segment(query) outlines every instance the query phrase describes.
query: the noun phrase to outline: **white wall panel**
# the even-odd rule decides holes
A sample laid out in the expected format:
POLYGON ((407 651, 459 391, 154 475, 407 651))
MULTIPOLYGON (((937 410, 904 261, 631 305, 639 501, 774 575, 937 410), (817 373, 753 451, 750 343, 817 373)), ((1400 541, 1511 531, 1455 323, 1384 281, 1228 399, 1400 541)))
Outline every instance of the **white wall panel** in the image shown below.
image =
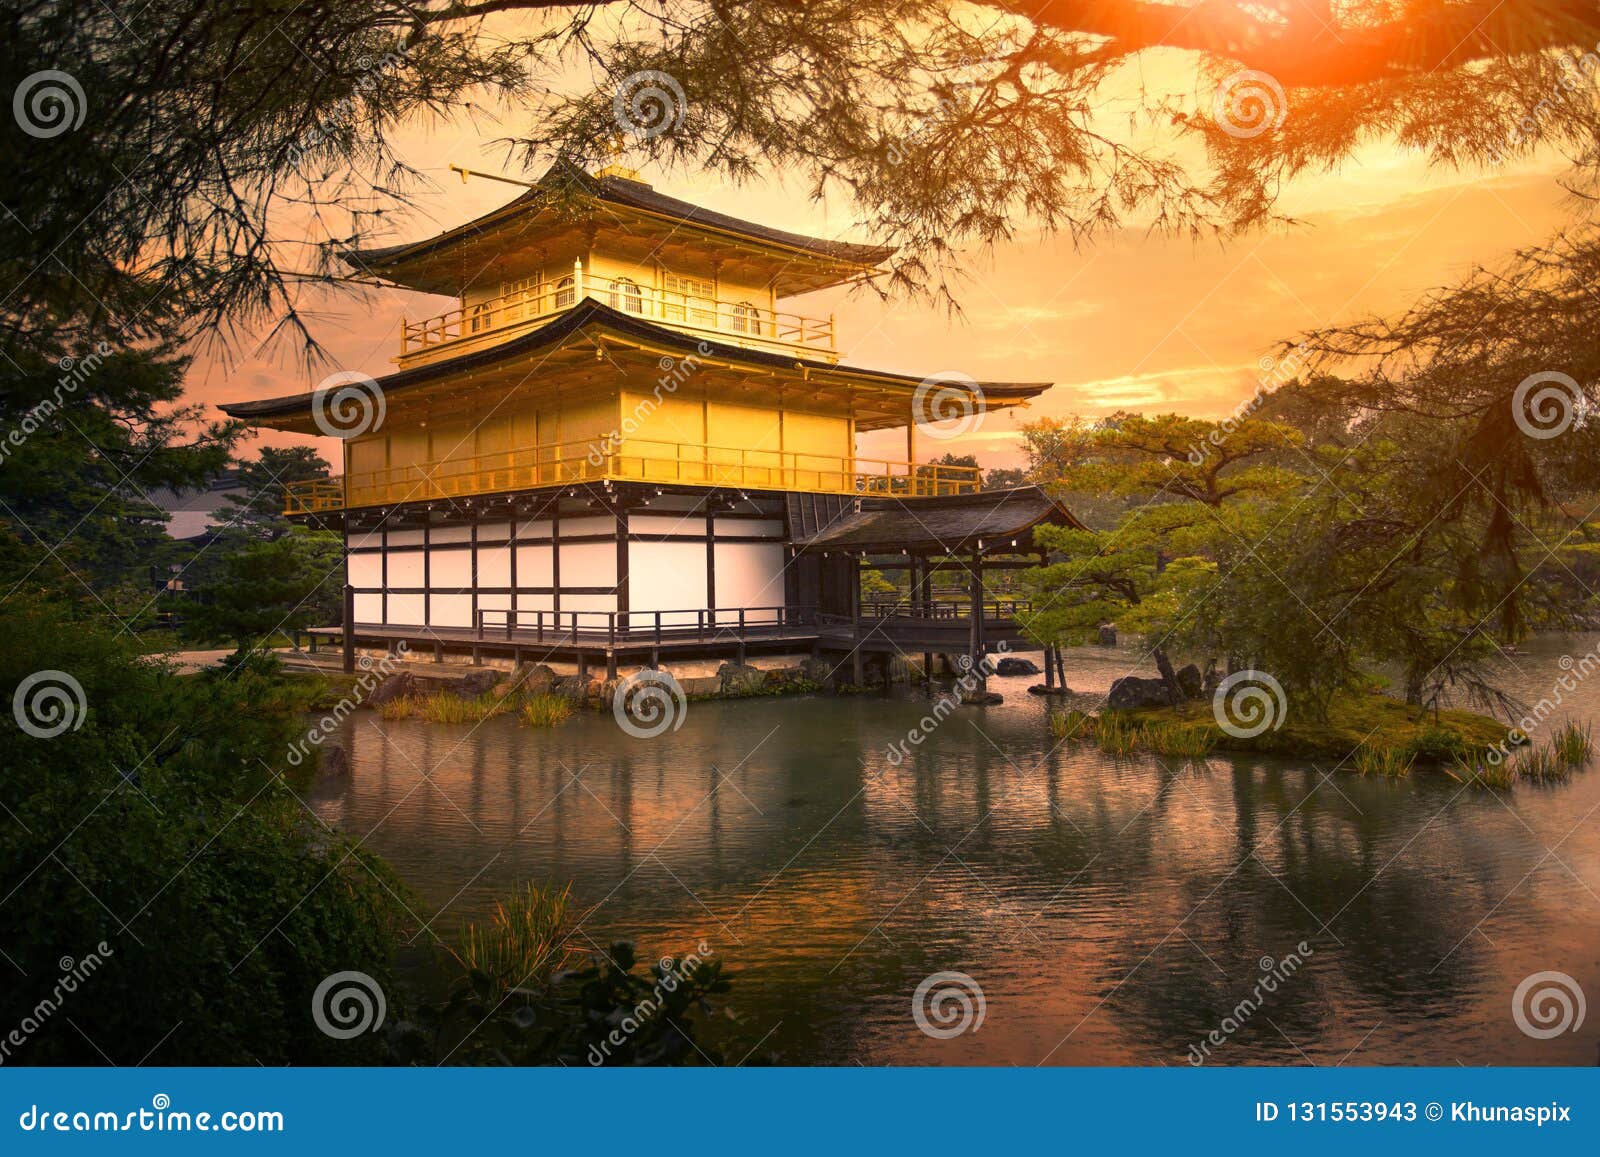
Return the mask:
MULTIPOLYGON (((561 556, 561 583, 562 587, 613 586, 619 581, 616 571, 617 547, 612 542, 569 544, 562 542, 560 546, 561 556)), ((566 530, 563 524, 563 539, 566 530)))
POLYGON ((471 526, 452 526, 450 527, 435 527, 430 530, 430 542, 435 545, 447 543, 467 543, 471 541, 471 526))
POLYGON ((548 546, 517 546, 518 586, 523 587, 539 587, 552 585, 552 548, 548 546))
POLYGON ((430 552, 430 587, 435 588, 470 587, 472 582, 471 549, 448 548, 444 549, 432 548, 430 552))
POLYGON ((417 529, 415 530, 398 530, 389 532, 387 541, 390 546, 410 546, 421 545, 423 541, 423 530, 417 529))
MULTIPOLYGON (((704 543, 684 543, 632 542, 629 548, 629 604, 631 612, 670 611, 693 611, 706 606, 706 549, 704 543)), ((662 618, 663 625, 683 625, 698 622, 697 614, 689 613, 662 618)), ((632 624, 638 628, 653 625, 654 615, 632 615, 632 624)))
POLYGON ((388 588, 422 587, 424 580, 424 557, 421 551, 388 551, 387 554, 388 588))
POLYGON ((383 583, 381 554, 375 553, 369 554, 352 554, 347 557, 348 580, 350 585, 357 587, 381 587, 383 583))
POLYGON ((719 621, 729 621, 723 610, 730 608, 765 606, 780 606, 784 604, 784 545, 775 543, 717 543, 715 560, 716 600, 719 621))
POLYGON ((381 594, 355 594, 354 599, 354 617, 357 622, 366 623, 383 623, 383 603, 381 594))
POLYGON ((715 532, 718 537, 728 536, 751 537, 757 536, 778 539, 783 537, 784 525, 781 520, 752 519, 742 518, 735 519, 722 518, 715 521, 715 532))
POLYGON ((629 531, 638 534, 657 534, 702 535, 706 534, 706 519, 702 516, 683 514, 644 514, 634 513, 629 516, 629 531))
POLYGON ((389 594, 387 623, 403 625, 422 625, 424 612, 424 595, 407 595, 389 594))
POLYGON ((510 586, 510 549, 505 546, 480 546, 478 553, 478 582, 480 587, 497 587, 510 586))
POLYGON ((431 595, 430 600, 431 627, 468 627, 472 625, 471 602, 471 595, 431 595))

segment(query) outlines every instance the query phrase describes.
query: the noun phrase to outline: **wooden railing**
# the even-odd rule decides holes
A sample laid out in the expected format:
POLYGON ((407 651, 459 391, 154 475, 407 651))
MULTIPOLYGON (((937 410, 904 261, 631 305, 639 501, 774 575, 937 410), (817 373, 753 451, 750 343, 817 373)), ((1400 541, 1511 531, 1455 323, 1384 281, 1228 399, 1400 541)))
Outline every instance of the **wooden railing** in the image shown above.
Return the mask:
POLYGON ((981 487, 981 471, 971 467, 835 457, 795 452, 718 447, 628 439, 612 444, 604 438, 346 475, 342 500, 327 489, 340 483, 290 484, 286 489, 286 514, 306 514, 339 509, 517 491, 588 481, 615 480, 825 493, 927 497, 975 492, 981 487))
MULTIPOLYGON (((972 606, 970 597, 952 595, 948 597, 942 595, 929 603, 903 598, 899 600, 868 598, 862 600, 861 618, 868 619, 899 618, 942 621, 971 619, 972 606)), ((1017 614, 1032 612, 1031 600, 1011 598, 987 598, 981 601, 983 617, 987 619, 1002 619, 1015 618, 1017 614)))
POLYGON ((507 640, 519 637, 537 643, 602 639, 609 645, 648 642, 708 642, 766 636, 815 625, 817 612, 814 606, 767 606, 761 607, 716 609, 702 608, 648 611, 562 611, 526 609, 479 609, 476 626, 481 637, 502 633, 507 640))
POLYGON ((772 344, 808 352, 836 350, 833 317, 819 318, 769 309, 754 303, 702 298, 626 280, 601 277, 583 271, 577 262, 572 273, 476 303, 464 305, 423 321, 401 321, 401 359, 439 347, 484 336, 559 314, 589 296, 615 309, 679 329, 731 336, 736 344, 772 344))

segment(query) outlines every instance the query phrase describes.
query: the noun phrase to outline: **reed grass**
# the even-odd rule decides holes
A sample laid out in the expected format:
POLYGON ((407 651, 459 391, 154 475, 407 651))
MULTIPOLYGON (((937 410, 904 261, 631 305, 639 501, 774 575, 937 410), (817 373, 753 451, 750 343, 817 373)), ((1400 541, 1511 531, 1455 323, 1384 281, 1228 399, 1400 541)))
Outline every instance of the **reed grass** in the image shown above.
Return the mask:
POLYGON ((1148 749, 1158 755, 1195 759, 1202 759, 1211 752, 1217 743, 1217 733, 1205 726, 1172 722, 1153 722, 1143 724, 1138 730, 1138 740, 1148 749))
POLYGON ((1362 776, 1379 776, 1392 779, 1410 776, 1417 754, 1400 748, 1386 747, 1362 747, 1357 750, 1352 761, 1353 769, 1362 776))
POLYGON ((1112 755, 1123 756, 1132 754, 1139 746, 1140 729, 1137 723, 1116 712, 1105 712, 1097 717, 1094 730, 1096 740, 1101 750, 1112 755))
POLYGON ((534 727, 552 727, 560 725, 570 718, 573 712, 572 700, 568 697, 544 693, 531 695, 525 699, 518 712, 518 718, 523 724, 534 727))
POLYGON ((454 955, 469 972, 478 972, 505 991, 546 980, 569 955, 568 942, 574 923, 569 884, 558 889, 527 883, 507 898, 498 902, 488 924, 468 924, 462 931, 454 955))
POLYGON ((1049 717, 1049 724, 1052 735, 1059 741, 1073 741, 1090 738, 1094 735, 1096 727, 1096 717, 1080 710, 1070 709, 1063 712, 1052 713, 1049 717))
POLYGON ((1576 768, 1588 763, 1592 755, 1592 744, 1590 728, 1587 724, 1581 727, 1569 721, 1561 726, 1551 738, 1550 749, 1552 756, 1566 768, 1576 768))
POLYGON ((1496 763, 1464 757, 1457 757, 1443 770, 1453 779, 1475 789, 1505 791, 1514 787, 1517 776, 1517 770, 1509 759, 1496 763))
POLYGON ((1533 782, 1559 782, 1569 778, 1574 765, 1568 761, 1560 746, 1559 736, 1556 741, 1537 747, 1531 747, 1518 754, 1510 764, 1516 776, 1533 782))

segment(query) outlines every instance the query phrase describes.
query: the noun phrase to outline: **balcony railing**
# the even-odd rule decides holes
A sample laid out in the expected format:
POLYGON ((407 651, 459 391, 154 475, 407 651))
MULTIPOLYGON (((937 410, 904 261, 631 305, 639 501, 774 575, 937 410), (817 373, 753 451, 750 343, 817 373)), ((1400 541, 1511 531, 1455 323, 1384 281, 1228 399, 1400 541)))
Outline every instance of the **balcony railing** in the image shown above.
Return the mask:
POLYGON ((286 513, 290 515, 542 488, 578 482, 616 480, 858 495, 937 496, 976 492, 981 486, 981 471, 972 467, 909 463, 877 459, 845 458, 796 452, 720 447, 629 439, 611 443, 604 441, 573 442, 346 475, 341 496, 338 482, 297 483, 286 487, 286 513))
POLYGON ((627 280, 601 277, 586 273, 576 263, 571 274, 537 283, 485 301, 453 309, 435 317, 416 322, 402 321, 400 355, 402 360, 448 345, 493 336, 508 330, 557 315, 588 296, 624 313, 637 315, 675 329, 729 336, 736 344, 776 346, 804 352, 832 354, 835 349, 834 318, 819 318, 768 309, 753 303, 711 299, 656 288, 627 280))

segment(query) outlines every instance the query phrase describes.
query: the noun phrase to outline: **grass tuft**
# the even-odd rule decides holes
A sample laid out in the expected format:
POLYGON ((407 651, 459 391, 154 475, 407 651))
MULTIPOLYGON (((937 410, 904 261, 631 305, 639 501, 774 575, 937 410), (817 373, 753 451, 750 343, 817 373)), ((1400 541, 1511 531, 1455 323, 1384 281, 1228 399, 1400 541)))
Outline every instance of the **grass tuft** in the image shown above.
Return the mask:
POLYGON ((1551 738, 1550 749, 1553 757, 1566 768, 1578 768, 1588 763, 1592 754, 1592 745, 1590 729, 1587 724, 1581 727, 1569 721, 1560 727, 1551 738))
POLYGON ((1363 776, 1380 776, 1393 779, 1409 776, 1417 757, 1415 752, 1393 747, 1361 747, 1355 754, 1352 762, 1353 770, 1363 776))
POLYGON ((535 694, 529 696, 522 704, 517 716, 523 724, 534 727, 552 727, 560 725, 570 718, 573 712, 572 700, 568 697, 549 694, 535 694))
POLYGON ((1096 727, 1096 720, 1094 716, 1080 710, 1070 709, 1063 712, 1050 713, 1049 724, 1052 735, 1059 741, 1074 741, 1093 737, 1096 727))
POLYGON ((558 889, 527 883, 507 898, 498 902, 488 924, 468 924, 463 930, 455 956, 469 972, 479 972, 504 991, 546 980, 570 952, 568 944, 574 925, 569 884, 558 889))

